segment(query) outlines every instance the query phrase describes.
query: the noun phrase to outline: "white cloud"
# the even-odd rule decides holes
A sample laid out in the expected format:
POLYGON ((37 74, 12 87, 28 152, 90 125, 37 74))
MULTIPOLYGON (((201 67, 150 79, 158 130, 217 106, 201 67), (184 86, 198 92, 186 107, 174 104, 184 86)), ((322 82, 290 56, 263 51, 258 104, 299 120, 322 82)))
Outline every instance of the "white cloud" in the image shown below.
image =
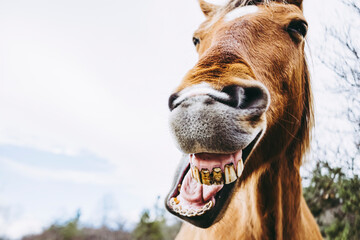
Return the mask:
POLYGON ((0 157, 0 162, 2 166, 9 168, 14 171, 18 174, 32 178, 46 180, 64 181, 74 183, 85 184, 108 185, 114 185, 119 184, 118 179, 116 172, 105 173, 93 172, 85 172, 70 170, 51 169, 39 167, 36 167, 25 164, 4 158, 0 157))
POLYGON ((45 225, 49 223, 39 221, 35 218, 31 216, 27 216, 16 220, 16 221, 9 223, 10 222, 5 222, 4 219, 0 219, 0 229, 4 229, 0 233, 3 234, 8 237, 12 239, 19 239, 23 236, 29 234, 36 234, 41 232, 44 226, 45 225))

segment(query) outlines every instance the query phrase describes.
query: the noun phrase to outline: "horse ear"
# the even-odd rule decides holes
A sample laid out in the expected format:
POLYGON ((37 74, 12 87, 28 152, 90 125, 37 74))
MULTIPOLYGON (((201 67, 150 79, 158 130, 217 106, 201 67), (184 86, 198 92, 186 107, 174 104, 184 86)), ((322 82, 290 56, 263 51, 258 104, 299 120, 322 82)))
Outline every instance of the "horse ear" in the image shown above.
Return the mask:
POLYGON ((291 4, 293 4, 297 6, 302 10, 303 8, 303 0, 288 0, 287 2, 291 4))
POLYGON ((220 6, 213 4, 207 2, 203 0, 198 0, 200 5, 200 7, 202 11, 206 17, 210 17, 214 15, 220 7, 220 6))

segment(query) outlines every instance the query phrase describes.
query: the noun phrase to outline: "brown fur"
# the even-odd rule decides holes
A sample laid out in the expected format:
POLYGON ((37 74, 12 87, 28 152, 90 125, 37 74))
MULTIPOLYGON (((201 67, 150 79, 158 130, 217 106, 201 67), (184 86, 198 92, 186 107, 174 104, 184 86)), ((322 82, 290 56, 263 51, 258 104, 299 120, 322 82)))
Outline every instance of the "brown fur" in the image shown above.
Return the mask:
POLYGON ((195 37, 200 38, 200 44, 197 48, 199 55, 199 60, 195 67, 190 70, 177 90, 179 91, 189 86, 202 82, 210 83, 214 88, 220 90, 225 86, 236 84, 245 85, 247 80, 254 79, 264 84, 269 90, 271 97, 271 104, 266 114, 267 124, 267 129, 263 137, 246 163, 243 174, 239 180, 236 191, 232 198, 223 218, 217 223, 207 229, 200 229, 185 222, 176 239, 299 239, 322 239, 321 235, 315 221, 308 208, 302 195, 301 180, 299 169, 304 155, 309 148, 310 132, 313 123, 312 106, 312 96, 309 77, 304 52, 304 39, 293 39, 285 29, 292 19, 304 19, 302 12, 302 1, 289 1, 295 5, 281 3, 269 3, 264 6, 259 6, 259 12, 245 16, 239 21, 227 23, 222 20, 223 16, 237 6, 244 5, 249 1, 232 1, 226 6, 222 8, 200 1, 201 7, 208 18, 195 33, 195 37))

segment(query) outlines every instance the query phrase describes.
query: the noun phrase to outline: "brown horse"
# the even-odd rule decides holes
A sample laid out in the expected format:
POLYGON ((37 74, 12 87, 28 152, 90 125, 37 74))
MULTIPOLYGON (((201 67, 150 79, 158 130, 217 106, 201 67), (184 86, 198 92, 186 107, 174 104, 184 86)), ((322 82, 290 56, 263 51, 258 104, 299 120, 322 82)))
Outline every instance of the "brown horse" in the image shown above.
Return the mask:
POLYGON ((195 33, 193 40, 199 55, 199 62, 189 71, 176 91, 169 99, 171 129, 180 149, 184 152, 184 158, 178 169, 173 187, 166 200, 166 207, 172 213, 186 221, 179 232, 177 239, 322 239, 316 223, 308 208, 302 195, 301 180, 299 169, 310 142, 310 131, 313 122, 312 107, 312 96, 308 71, 304 53, 304 40, 307 30, 307 24, 302 13, 302 0, 275 1, 233 0, 225 6, 216 6, 200 0, 200 6, 207 18, 195 33))

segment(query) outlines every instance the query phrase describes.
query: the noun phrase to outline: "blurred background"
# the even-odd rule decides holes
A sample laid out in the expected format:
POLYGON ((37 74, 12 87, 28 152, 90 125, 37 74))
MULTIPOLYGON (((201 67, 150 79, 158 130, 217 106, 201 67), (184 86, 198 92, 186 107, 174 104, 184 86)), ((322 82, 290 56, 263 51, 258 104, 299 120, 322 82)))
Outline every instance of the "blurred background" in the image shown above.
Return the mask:
MULTIPOLYGON (((146 1, 84 0, 31 0, 0 1, 0 239, 90 239, 85 236, 99 236, 91 239, 172 239, 180 225, 179 221, 169 216, 163 209, 163 202, 172 181, 173 173, 181 155, 169 134, 167 99, 187 71, 196 63, 197 57, 192 41, 192 33, 204 19, 196 0, 188 0, 176 2, 161 0, 146 1)), ((311 72, 315 103, 316 127, 313 134, 313 150, 301 170, 305 197, 325 236, 329 239, 360 239, 360 182, 358 177, 360 162, 360 3, 356 0, 304 0, 304 12, 309 24, 309 30, 306 49, 311 72)), ((213 4, 226 2, 212 0, 213 4)))

